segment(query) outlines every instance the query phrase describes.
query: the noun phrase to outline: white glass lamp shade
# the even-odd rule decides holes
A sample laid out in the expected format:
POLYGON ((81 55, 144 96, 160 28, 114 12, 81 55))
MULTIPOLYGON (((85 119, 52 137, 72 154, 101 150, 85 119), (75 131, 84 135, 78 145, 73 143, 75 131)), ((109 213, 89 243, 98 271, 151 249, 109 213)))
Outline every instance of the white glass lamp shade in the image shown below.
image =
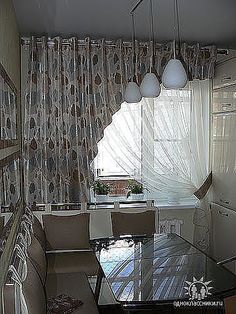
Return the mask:
POLYGON ((153 73, 147 73, 144 77, 141 83, 140 87, 140 91, 142 96, 148 98, 154 98, 159 96, 161 91, 161 87, 159 82, 155 74, 153 73))
POLYGON ((162 77, 162 82, 165 88, 173 89, 177 89, 185 87, 186 84, 188 79, 187 80, 187 75, 185 70, 180 60, 176 59, 171 59, 167 64, 164 70, 162 77))
POLYGON ((127 103, 137 103, 141 101, 142 97, 139 86, 134 82, 129 82, 125 90, 124 99, 127 103))

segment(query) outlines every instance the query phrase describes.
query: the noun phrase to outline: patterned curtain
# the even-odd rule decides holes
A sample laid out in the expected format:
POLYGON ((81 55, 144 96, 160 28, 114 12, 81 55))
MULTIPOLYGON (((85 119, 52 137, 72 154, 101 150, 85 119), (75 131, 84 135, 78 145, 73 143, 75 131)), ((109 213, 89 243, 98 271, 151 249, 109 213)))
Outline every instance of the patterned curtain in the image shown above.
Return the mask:
MULTIPOLYGON (((131 76, 132 48, 121 41, 107 43, 103 40, 92 42, 88 38, 83 41, 73 38, 66 42, 58 37, 51 40, 42 37, 40 41, 32 38, 29 47, 24 46, 23 53, 27 55, 27 63, 28 77, 23 94, 25 101, 24 132, 25 189, 27 202, 47 203, 52 202, 83 201, 89 199, 89 189, 93 180, 93 176, 90 170, 90 164, 97 153, 97 143, 103 136, 104 129, 111 123, 113 114, 119 110, 122 102, 125 85, 131 76)), ((196 78, 201 79, 213 77, 216 57, 216 51, 215 47, 204 49, 197 45, 191 48, 184 43, 181 48, 181 54, 191 79, 196 78)), ((148 69, 150 58, 150 46, 136 42, 137 59, 136 72, 139 81, 148 69)), ((161 77, 164 66, 172 56, 172 43, 165 45, 157 45, 155 52, 155 65, 158 73, 161 77)))

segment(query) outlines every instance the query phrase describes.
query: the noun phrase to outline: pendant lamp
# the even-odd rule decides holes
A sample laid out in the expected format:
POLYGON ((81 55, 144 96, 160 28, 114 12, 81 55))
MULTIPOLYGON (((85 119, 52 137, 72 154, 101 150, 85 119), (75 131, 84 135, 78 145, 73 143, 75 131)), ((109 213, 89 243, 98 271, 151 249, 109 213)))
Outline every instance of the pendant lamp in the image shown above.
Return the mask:
POLYGON ((186 85, 188 80, 186 72, 182 63, 179 59, 176 58, 176 25, 177 23, 178 42, 179 40, 179 18, 178 13, 177 0, 174 0, 174 29, 175 39, 173 43, 173 52, 174 54, 172 59, 170 59, 165 68, 163 72, 162 78, 162 82, 165 88, 174 89, 178 89, 182 88, 186 85))
POLYGON ((124 95, 124 100, 128 103, 137 103, 141 101, 142 97, 141 92, 140 94, 140 89, 136 81, 135 68, 136 61, 135 44, 135 28, 134 19, 134 15, 132 12, 131 16, 132 20, 132 64, 132 80, 127 84, 124 95))
POLYGON ((150 72, 145 75, 141 83, 140 87, 140 91, 143 97, 150 98, 155 98, 159 96, 161 91, 161 87, 157 77, 153 72, 154 68, 154 51, 155 47, 154 40, 154 33, 153 29, 154 25, 153 20, 153 13, 152 0, 150 0, 150 11, 149 9, 150 14, 149 19, 150 17, 150 45, 151 49, 150 68, 150 72))
POLYGON ((137 103, 141 101, 142 97, 139 87, 137 83, 133 81, 132 81, 128 83, 126 88, 125 91, 124 98, 127 103, 137 103))

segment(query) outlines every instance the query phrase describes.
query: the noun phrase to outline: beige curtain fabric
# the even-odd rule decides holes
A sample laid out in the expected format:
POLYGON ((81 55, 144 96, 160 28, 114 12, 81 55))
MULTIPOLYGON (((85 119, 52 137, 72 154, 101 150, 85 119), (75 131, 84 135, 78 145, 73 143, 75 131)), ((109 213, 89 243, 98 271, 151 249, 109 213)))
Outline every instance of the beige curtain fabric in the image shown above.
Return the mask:
POLYGON ((201 186, 194 194, 199 200, 203 199, 206 195, 210 188, 212 184, 212 172, 210 172, 210 173, 207 177, 203 184, 201 186))
MULTIPOLYGON (((107 43, 103 39, 92 43, 89 38, 82 41, 72 37, 66 44, 62 38, 55 38, 50 41, 46 38, 41 38, 40 42, 32 37, 30 41, 30 47, 23 49, 26 55, 28 77, 23 94, 25 103, 24 128, 25 187, 27 202, 47 203, 52 202, 81 201, 89 199, 89 191, 93 178, 89 165, 97 153, 97 143, 103 136, 104 129, 111 123, 113 114, 120 109, 123 98, 125 85, 131 76, 132 48, 121 41, 107 43)), ((184 61, 190 78, 204 79, 214 76, 214 65, 216 58, 216 48, 201 49, 199 45, 192 47, 183 44, 181 48, 181 55, 184 61)), ((149 46, 136 42, 137 58, 136 72, 139 82, 148 70, 150 58, 150 51, 149 46)), ((155 65, 160 78, 164 67, 172 55, 171 43, 166 45, 157 45, 155 52, 155 65)))

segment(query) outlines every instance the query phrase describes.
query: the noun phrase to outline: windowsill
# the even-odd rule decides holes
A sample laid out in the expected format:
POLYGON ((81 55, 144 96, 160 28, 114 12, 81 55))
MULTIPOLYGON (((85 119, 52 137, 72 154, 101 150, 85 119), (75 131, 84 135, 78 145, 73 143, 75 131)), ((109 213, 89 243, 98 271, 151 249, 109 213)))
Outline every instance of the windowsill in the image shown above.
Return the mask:
MULTIPOLYGON (((176 203, 169 203, 165 201, 160 202, 154 201, 154 208, 162 210, 175 210, 190 209, 194 209, 196 204, 196 201, 192 200, 186 200, 184 201, 180 201, 176 203)), ((120 210, 126 209, 130 209, 134 208, 139 209, 137 208, 142 209, 146 208, 147 204, 146 205, 146 200, 141 200, 143 201, 137 201, 137 203, 123 203, 122 205, 122 201, 120 202, 119 207, 120 210)), ((111 201, 110 204, 102 203, 96 203, 96 206, 92 208, 87 209, 89 210, 114 210, 114 206, 112 205, 113 201, 111 201)), ((131 201, 134 202, 136 201, 131 201)))
POLYGON ((154 205, 154 206, 158 207, 161 210, 173 210, 190 209, 194 209, 196 204, 196 202, 192 201, 183 201, 176 203, 171 203, 171 204, 167 202, 156 202, 155 200, 154 205))
POLYGON ((105 176, 101 175, 96 179, 98 180, 105 181, 109 181, 124 180, 128 180, 133 179, 128 175, 103 175, 105 176))

